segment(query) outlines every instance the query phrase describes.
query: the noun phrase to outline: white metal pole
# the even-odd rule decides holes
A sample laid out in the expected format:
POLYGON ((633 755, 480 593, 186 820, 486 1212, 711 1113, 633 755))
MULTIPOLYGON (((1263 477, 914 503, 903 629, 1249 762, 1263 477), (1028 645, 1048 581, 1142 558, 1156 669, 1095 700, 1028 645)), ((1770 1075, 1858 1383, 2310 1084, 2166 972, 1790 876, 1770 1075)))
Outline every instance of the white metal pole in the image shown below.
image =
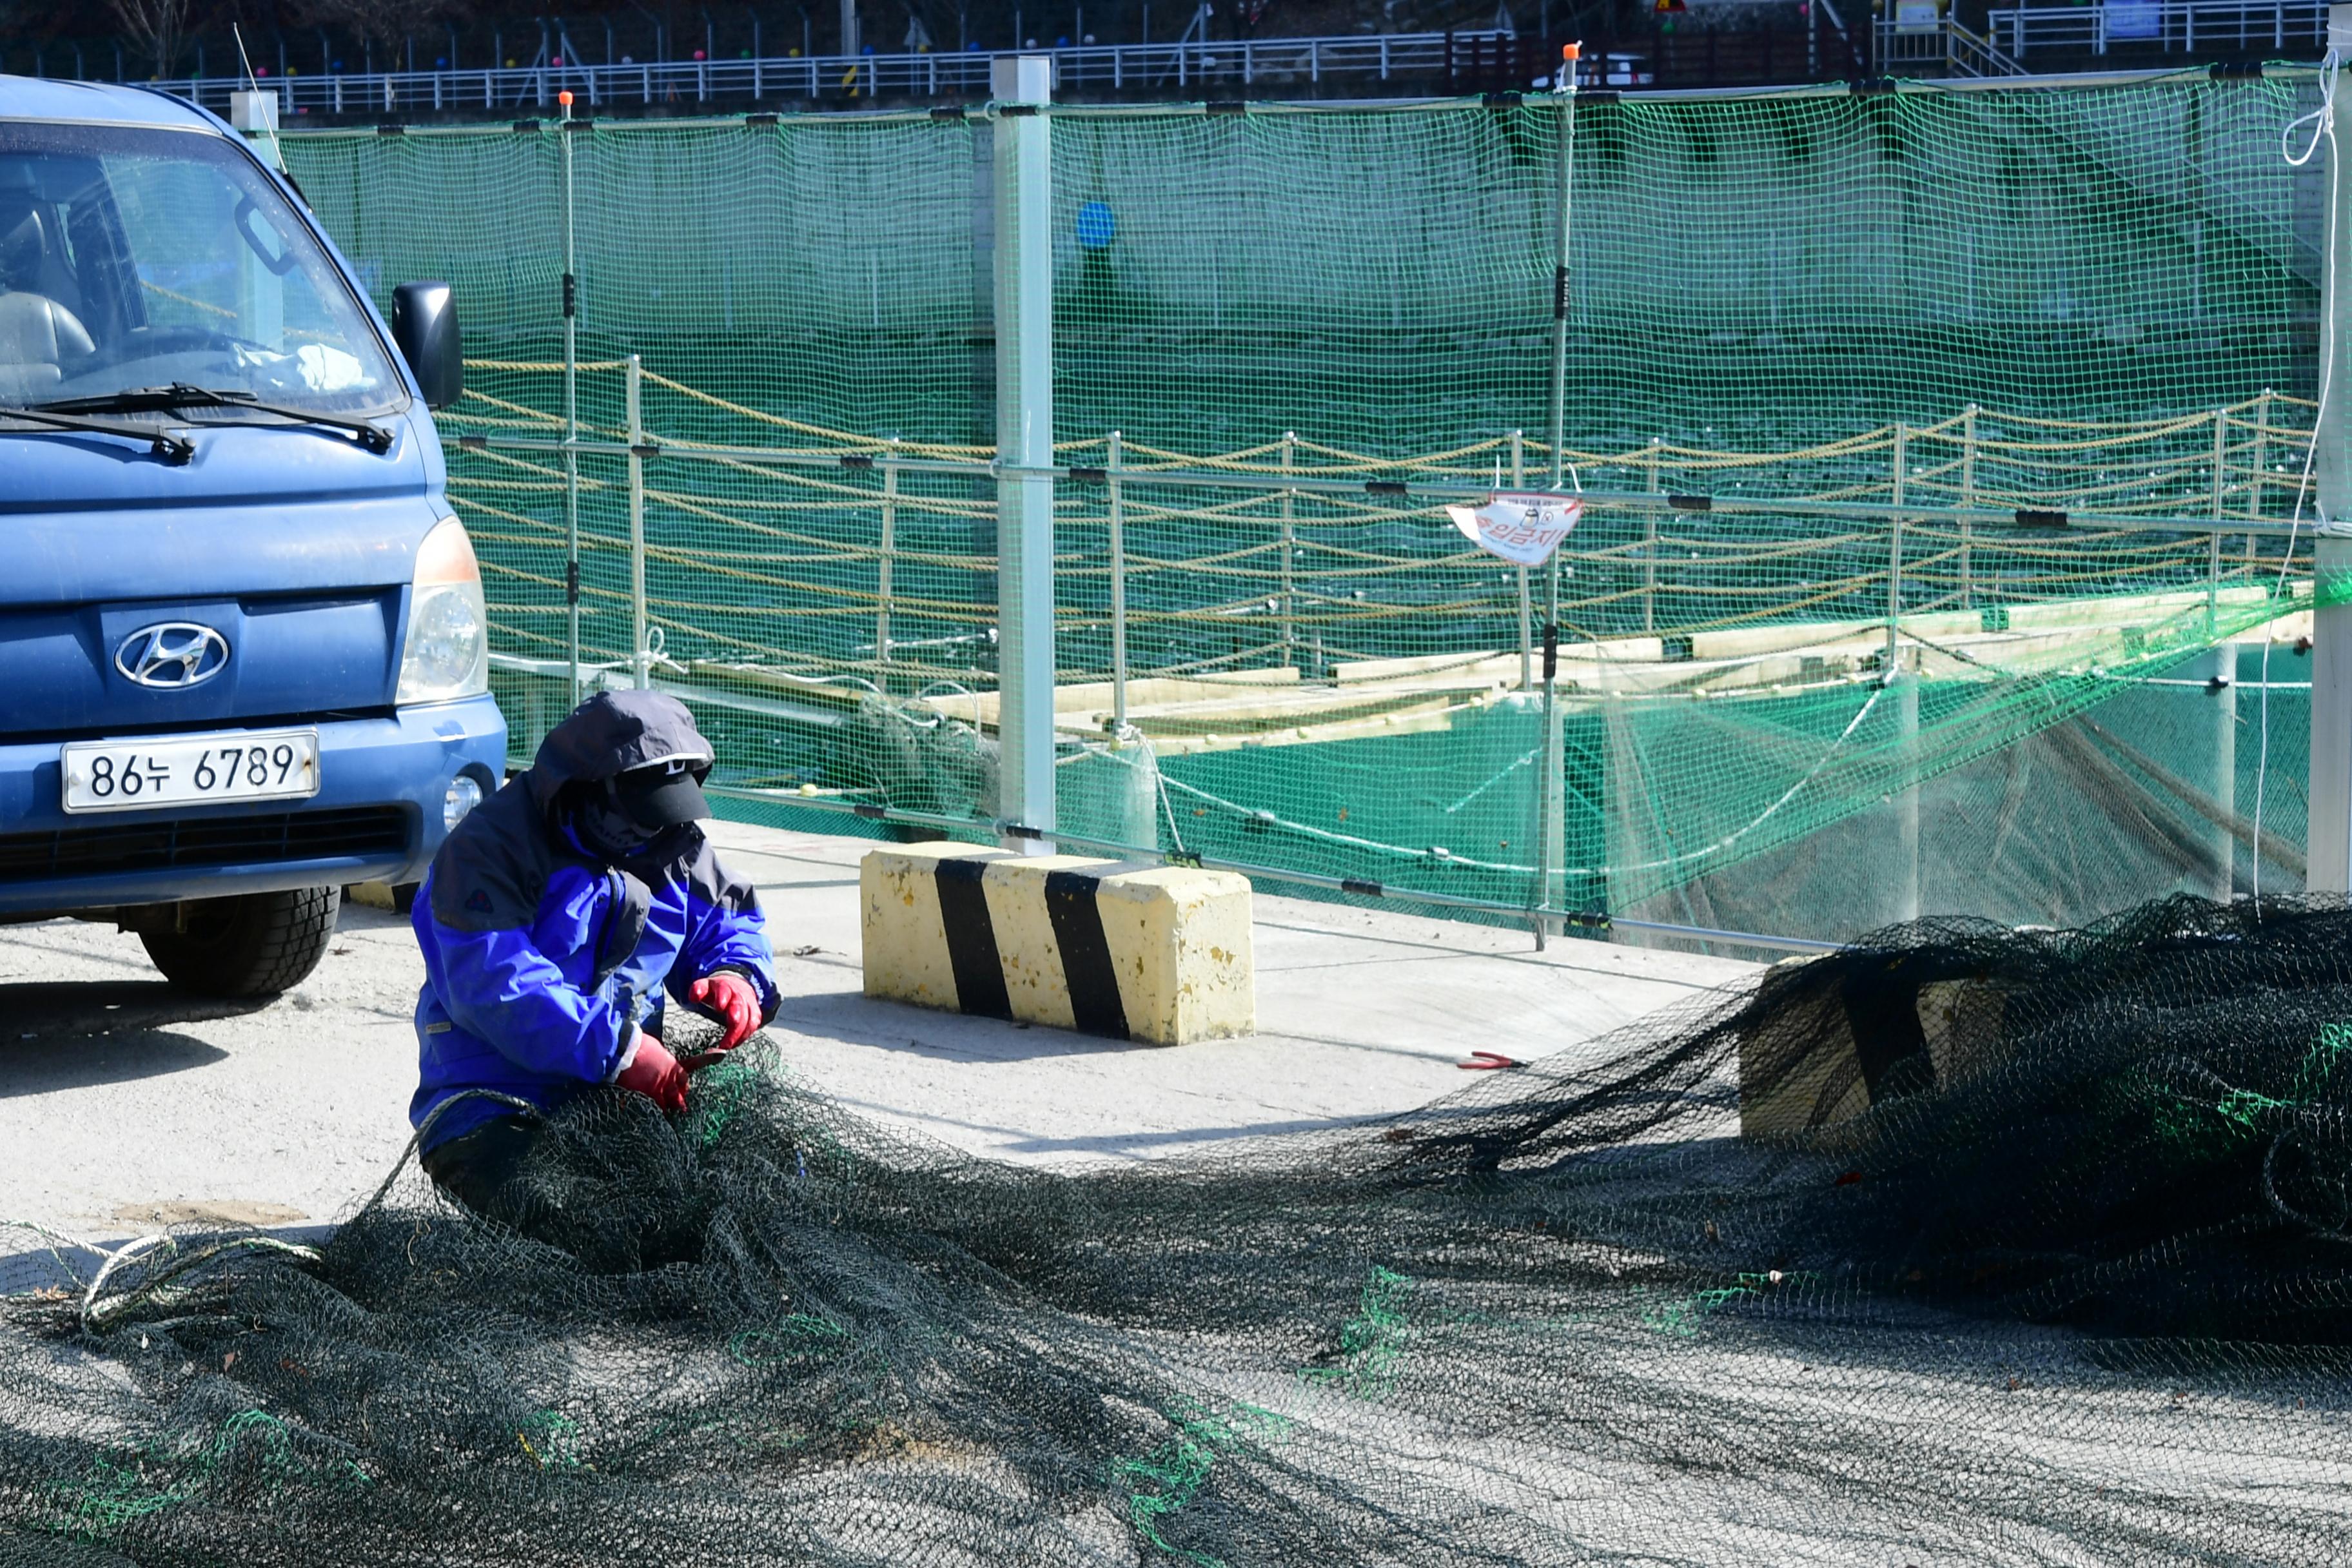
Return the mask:
MULTIPOLYGON (((1280 497, 1280 659, 1286 664, 1294 661, 1296 639, 1295 553, 1296 550, 1294 492, 1286 489, 1280 497)), ((1286 431, 1283 436, 1281 466, 1286 475, 1294 467, 1297 438, 1295 432, 1286 431)))
POLYGON ((2235 781, 2237 728, 2236 643, 2219 642, 2189 668, 2206 680, 2205 690, 2181 693, 2209 705, 2211 724, 2210 796, 2215 813, 2209 837, 2211 858, 2209 897, 2226 903, 2233 895, 2236 841, 2231 822, 2236 814, 2235 781))
POLYGON ((644 510, 645 496, 643 451, 646 447, 642 411, 642 356, 632 353, 626 359, 625 407, 629 447, 627 472, 632 585, 632 658, 637 689, 650 686, 650 658, 644 510))
POLYGON ((1007 848, 1040 852, 1055 824, 1054 762, 1055 684, 1053 479, 1051 174, 1048 118, 1039 110, 1050 99, 1052 61, 1045 56, 1022 56, 992 59, 996 363, 997 399, 1001 794, 1000 809, 1007 848))
MULTIPOLYGON (((1564 903, 1563 874, 1565 863, 1563 715, 1558 700, 1556 679, 1559 633, 1559 564, 1556 553, 1547 565, 1548 609, 1543 671, 1543 750, 1538 783, 1539 910, 1534 931, 1538 950, 1562 928, 1557 917, 1564 903)), ((1558 493, 1565 487, 1565 395, 1570 298, 1573 141, 1579 47, 1567 44, 1555 81, 1555 98, 1560 120, 1556 161, 1555 254, 1551 379, 1549 403, 1550 489, 1558 493)))
MULTIPOLYGON (((1962 470, 1960 501, 1963 509, 1973 510, 1977 503, 1976 472, 1979 405, 1970 401, 1964 416, 1962 470)), ((1959 523, 1959 562, 1963 608, 1974 608, 1974 595, 1971 521, 1964 517, 1959 523)))
POLYGON ((576 321, 578 285, 574 237, 574 184, 572 138, 567 128, 571 116, 570 94, 563 95, 560 137, 563 212, 563 268, 562 296, 564 352, 563 385, 566 446, 564 455, 567 551, 566 587, 571 700, 575 706, 583 697, 581 564, 577 443, 578 439, 576 321))
MULTIPOLYGON (((2323 338, 2326 361, 2320 369, 2322 399, 2313 432, 2321 532, 2315 545, 2312 681, 2310 706, 2306 890, 2320 893, 2352 893, 2352 602, 2342 602, 2352 588, 2352 454, 2346 449, 2345 404, 2352 390, 2352 289, 2343 273, 2352 263, 2352 161, 2338 158, 2330 148, 2323 264, 2323 338)), ((2329 6, 2327 44, 2331 52, 2352 56, 2352 4, 2329 6)))
POLYGON ((1916 921, 1921 914, 1920 791, 1917 781, 1920 672, 1916 667, 1898 675, 1894 690, 1896 721, 1904 771, 1909 781, 1895 799, 1897 848, 1895 870, 1899 879, 1893 914, 1897 922, 1916 921))
MULTIPOLYGON (((1906 781, 1894 800, 1897 845, 1894 872, 1899 878, 1892 917, 1898 921, 1916 921, 1920 912, 1920 801, 1917 734, 1920 669, 1904 669, 1899 640, 1903 579, 1904 519, 1898 510, 1890 521, 1890 562, 1885 657, 1887 679, 1895 700, 1899 764, 1906 781)), ((1906 496, 1907 426, 1898 421, 1894 431, 1892 503, 1899 510, 1906 496)))
MULTIPOLYGON (((1530 574, 1528 566, 1520 565, 1517 570, 1518 627, 1521 655, 1519 689, 1524 693, 1534 689, 1530 574)), ((1514 489, 1523 489, 1525 485, 1525 457, 1523 431, 1514 428, 1509 437, 1511 482, 1514 489)))
POLYGON ((877 594, 876 639, 877 683, 887 693, 890 685, 892 600, 899 472, 898 463, 884 459, 877 569, 877 594))
MULTIPOLYGON (((1655 500, 1643 511, 1644 531, 1643 552, 1643 629, 1646 635, 1655 631, 1656 563, 1658 554, 1659 516, 1655 500)), ((1648 446, 1649 460, 1646 466, 1646 489, 1654 499, 1662 493, 1662 438, 1654 437, 1648 446)))
POLYGON ((1127 728, 1128 642, 1123 522, 1123 495, 1120 469, 1122 456, 1122 436, 1115 429, 1108 437, 1107 465, 1108 511, 1114 734, 1124 740, 1127 728))
POLYGON ((2250 520, 2259 521, 2263 518, 2266 501, 2265 486, 2269 460, 2268 437, 2273 411, 2273 389, 2265 387, 2257 401, 2256 425, 2251 458, 2247 513, 2250 520))
MULTIPOLYGON (((1890 521, 1890 548, 1886 627, 1885 670, 1889 683, 1897 678, 1899 667, 1897 663, 1903 565, 1903 519, 1898 509, 1890 521)), ((1907 426, 1899 422, 1894 426, 1891 498, 1893 506, 1899 509, 1905 501, 1907 437, 1907 426)))
POLYGON ((1549 422, 1551 455, 1550 488, 1557 492, 1564 485, 1564 411, 1570 281, 1570 251, 1571 227, 1572 154, 1578 46, 1566 45, 1555 92, 1560 120, 1556 163, 1555 260, 1549 422))

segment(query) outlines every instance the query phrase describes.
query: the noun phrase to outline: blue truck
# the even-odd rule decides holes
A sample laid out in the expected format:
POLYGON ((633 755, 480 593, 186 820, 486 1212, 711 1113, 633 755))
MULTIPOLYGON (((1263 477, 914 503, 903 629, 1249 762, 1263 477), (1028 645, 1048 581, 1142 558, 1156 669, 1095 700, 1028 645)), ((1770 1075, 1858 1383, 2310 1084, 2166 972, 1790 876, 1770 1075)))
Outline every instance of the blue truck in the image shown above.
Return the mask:
POLYGON ((445 499, 445 464, 429 411, 460 395, 463 374, 456 312, 445 283, 403 284, 387 325, 289 180, 218 118, 153 91, 0 77, 0 923, 79 917, 133 931, 169 982, 209 995, 264 995, 301 980, 327 949, 345 884, 415 881, 450 827, 498 784, 506 759, 506 727, 488 690, 487 611, 475 552, 445 499))

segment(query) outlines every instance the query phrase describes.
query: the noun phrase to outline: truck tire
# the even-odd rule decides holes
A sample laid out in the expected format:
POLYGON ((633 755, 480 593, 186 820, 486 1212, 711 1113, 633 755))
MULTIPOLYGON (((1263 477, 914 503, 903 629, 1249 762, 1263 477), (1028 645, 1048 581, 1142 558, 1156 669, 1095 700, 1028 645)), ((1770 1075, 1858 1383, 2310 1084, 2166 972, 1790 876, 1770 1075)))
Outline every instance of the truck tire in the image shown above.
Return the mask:
POLYGON ((186 901, 172 922, 142 931, 142 941, 155 965, 173 985, 202 994, 224 998, 270 995, 298 984, 317 966, 333 935, 340 907, 340 889, 332 886, 186 901))

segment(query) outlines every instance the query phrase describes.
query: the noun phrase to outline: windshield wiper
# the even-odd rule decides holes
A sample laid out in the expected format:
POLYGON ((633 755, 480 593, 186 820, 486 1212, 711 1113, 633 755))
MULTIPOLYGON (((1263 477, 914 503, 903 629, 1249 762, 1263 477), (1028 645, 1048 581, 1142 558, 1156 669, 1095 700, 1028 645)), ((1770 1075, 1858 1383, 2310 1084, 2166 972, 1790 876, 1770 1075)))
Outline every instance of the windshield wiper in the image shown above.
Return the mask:
POLYGON ((41 410, 61 413, 131 413, 206 407, 250 411, 352 432, 362 447, 379 455, 389 451, 394 440, 392 433, 377 424, 267 402, 245 391, 206 389, 184 383, 164 386, 135 388, 99 396, 58 400, 33 405, 41 410))
POLYGON ((83 416, 70 412, 41 406, 0 405, 0 417, 13 418, 54 428, 105 434, 147 444, 154 454, 173 465, 184 464, 194 457, 194 443, 165 430, 83 416))

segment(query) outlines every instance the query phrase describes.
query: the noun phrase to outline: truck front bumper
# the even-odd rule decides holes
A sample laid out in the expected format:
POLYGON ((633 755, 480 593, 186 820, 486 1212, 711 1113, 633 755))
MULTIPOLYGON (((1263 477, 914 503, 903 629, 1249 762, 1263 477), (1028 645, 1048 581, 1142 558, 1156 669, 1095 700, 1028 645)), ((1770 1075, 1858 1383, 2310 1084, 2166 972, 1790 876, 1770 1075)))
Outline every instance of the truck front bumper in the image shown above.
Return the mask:
POLYGON ((320 721, 320 793, 306 800, 71 816, 62 810, 59 746, 56 742, 0 742, 0 916, 54 913, 372 880, 408 881, 419 879, 446 835, 444 805, 453 778, 469 775, 486 796, 499 786, 506 761, 506 726, 494 700, 484 697, 397 710, 388 717, 320 721))

